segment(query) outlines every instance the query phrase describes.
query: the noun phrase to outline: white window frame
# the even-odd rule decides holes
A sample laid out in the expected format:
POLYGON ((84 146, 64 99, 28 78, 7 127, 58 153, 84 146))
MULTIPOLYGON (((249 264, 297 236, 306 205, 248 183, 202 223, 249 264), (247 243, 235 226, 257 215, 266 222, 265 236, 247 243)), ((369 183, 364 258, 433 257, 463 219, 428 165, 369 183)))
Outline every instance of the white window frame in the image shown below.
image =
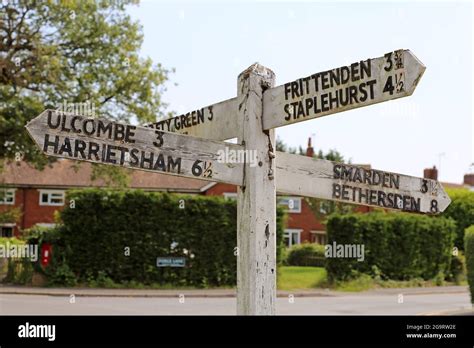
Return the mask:
POLYGON ((278 197, 278 205, 284 206, 285 207, 285 211, 289 213, 301 213, 302 209, 302 199, 301 197, 291 196, 282 196, 278 197), (296 201, 300 202, 299 203, 299 207, 297 208, 290 208, 289 205, 283 204, 280 203, 281 200, 296 201))
POLYGON ((226 199, 237 200, 237 195, 239 195, 235 192, 224 192, 223 194, 225 198, 226 199))
POLYGON ((284 239, 287 237, 289 237, 289 245, 286 247, 290 247, 294 245, 301 244, 301 232, 304 230, 300 229, 285 229, 284 232, 284 239), (291 235, 296 233, 297 235, 297 243, 293 244, 292 241, 291 235))
POLYGON ((330 208, 330 202, 326 201, 320 201, 319 204, 319 212, 324 215, 326 215, 330 212, 325 208, 330 208))
POLYGON ((36 223, 36 226, 44 228, 53 228, 57 226, 57 224, 55 223, 36 223))
POLYGON ((324 240, 325 238, 325 243, 320 244, 323 245, 327 244, 327 232, 323 230, 312 230, 310 231, 311 235, 319 235, 325 237, 324 240))
POLYGON ((15 201, 16 189, 9 189, 5 188, 1 190, 3 191, 2 195, 0 195, 0 205, 14 205, 15 203, 15 201), (7 195, 10 195, 11 197, 11 201, 6 201, 7 195))
POLYGON ((11 238, 15 237, 15 229, 16 223, 2 223, 4 224, 0 224, 0 237, 7 238, 11 238), (12 230, 12 236, 10 237, 3 237, 3 228, 11 228, 12 230))
POLYGON ((39 193, 39 205, 42 206, 61 206, 65 205, 65 191, 63 190, 40 190, 39 193), (62 196, 62 203, 55 203, 51 202, 51 195, 54 194, 61 194, 62 196), (43 202, 42 199, 43 194, 47 194, 48 196, 48 202, 43 202))

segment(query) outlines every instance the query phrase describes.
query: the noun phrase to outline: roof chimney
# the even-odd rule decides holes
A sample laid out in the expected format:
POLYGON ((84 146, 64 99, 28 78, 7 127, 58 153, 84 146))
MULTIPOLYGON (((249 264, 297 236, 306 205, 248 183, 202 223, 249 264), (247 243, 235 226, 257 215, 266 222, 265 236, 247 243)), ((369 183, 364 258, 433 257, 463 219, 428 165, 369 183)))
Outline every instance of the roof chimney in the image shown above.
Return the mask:
POLYGON ((311 144, 311 137, 309 137, 308 140, 308 146, 306 152, 306 156, 311 157, 315 156, 314 155, 314 150, 311 144))
POLYGON ((424 169, 424 172, 423 177, 428 179, 437 180, 438 180, 438 171, 436 167, 437 166, 433 166, 433 168, 428 168, 424 169))
POLYGON ((469 173, 471 174, 465 174, 464 177, 464 185, 470 186, 474 186, 474 173, 469 173))

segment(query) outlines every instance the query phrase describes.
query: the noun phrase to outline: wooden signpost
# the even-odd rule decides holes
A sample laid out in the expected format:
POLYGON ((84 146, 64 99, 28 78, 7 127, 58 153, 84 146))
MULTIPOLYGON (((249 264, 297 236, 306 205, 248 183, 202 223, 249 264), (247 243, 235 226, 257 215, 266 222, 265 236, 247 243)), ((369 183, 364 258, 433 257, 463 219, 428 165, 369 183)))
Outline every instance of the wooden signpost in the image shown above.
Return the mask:
POLYGON ((243 179, 243 163, 237 163, 225 161, 225 154, 230 152, 241 153, 245 148, 241 145, 232 144, 185 136, 144 127, 123 124, 100 119, 88 118, 52 110, 46 110, 26 125, 29 133, 38 146, 46 155, 124 167, 187 177, 240 185, 243 179))
MULTIPOLYGON (((441 185, 437 181, 279 152, 275 151, 274 128, 339 112, 411 95, 426 69, 409 50, 396 50, 378 58, 362 60, 347 66, 311 75, 274 88, 274 72, 256 63, 239 75, 237 97, 143 127, 78 116, 48 109, 26 125, 27 130, 41 150, 47 155, 99 163, 238 185, 237 278, 237 314, 274 314, 276 297, 276 192, 411 212, 437 214, 446 209, 451 201, 441 185), (238 138, 238 144, 222 143, 222 139, 238 138), (237 154, 238 161, 227 153, 237 154)), ((174 263, 168 260, 162 265, 174 263)))
POLYGON ((346 66, 318 73, 290 82, 267 91, 264 96, 264 113, 263 117, 265 130, 349 110, 411 95, 414 91, 425 70, 425 66, 408 50, 396 50, 378 58, 362 60, 346 66))
MULTIPOLYGON (((284 84, 276 87, 266 89, 263 95, 263 129, 267 130, 315 118, 395 99, 412 95, 425 70, 425 66, 408 50, 399 49, 376 58, 362 60, 349 65, 313 74, 284 84)), ((237 116, 236 98, 232 98, 225 101, 149 125, 149 126, 160 130, 176 132, 214 140, 225 140, 238 137, 241 125, 237 116)))
POLYGON ((284 194, 290 194, 355 204, 409 212, 436 214, 445 210, 451 201, 441 184, 434 180, 415 177, 367 168, 359 166, 334 162, 286 153, 278 152, 276 158, 276 168, 277 192, 284 194))
POLYGON ((237 113, 238 111, 237 98, 232 98, 225 101, 211 105, 180 115, 153 123, 146 126, 159 130, 184 134, 207 139, 218 140, 225 140, 237 137, 238 131, 238 118, 237 113))

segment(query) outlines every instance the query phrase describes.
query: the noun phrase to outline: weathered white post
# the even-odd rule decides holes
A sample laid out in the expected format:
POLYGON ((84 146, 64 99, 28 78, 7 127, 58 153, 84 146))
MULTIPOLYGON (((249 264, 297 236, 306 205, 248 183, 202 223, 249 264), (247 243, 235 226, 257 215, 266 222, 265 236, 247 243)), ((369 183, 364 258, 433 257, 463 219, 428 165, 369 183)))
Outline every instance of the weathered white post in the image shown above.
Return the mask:
POLYGON ((273 71, 255 63, 238 76, 238 114, 240 127, 239 132, 239 142, 245 146, 246 151, 256 151, 257 164, 253 165, 247 160, 244 169, 243 185, 238 189, 238 203, 237 242, 238 246, 237 271, 237 315, 275 315, 276 283, 276 191, 274 176, 275 170, 275 141, 274 130, 263 131, 263 90, 274 86, 275 76, 273 71))

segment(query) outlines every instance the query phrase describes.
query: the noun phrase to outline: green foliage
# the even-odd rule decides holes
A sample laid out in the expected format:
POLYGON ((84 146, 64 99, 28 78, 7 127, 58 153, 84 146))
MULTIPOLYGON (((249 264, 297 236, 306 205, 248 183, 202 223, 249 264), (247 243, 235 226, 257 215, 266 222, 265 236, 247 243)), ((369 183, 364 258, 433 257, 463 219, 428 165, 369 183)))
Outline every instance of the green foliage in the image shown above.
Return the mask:
POLYGON ((327 224, 328 243, 347 244, 363 244, 365 249, 365 259, 362 263, 353 258, 328 258, 327 263, 328 277, 330 281, 351 279, 356 274, 367 274, 385 279, 406 280, 417 278, 432 279, 439 276, 439 272, 446 274, 449 269, 455 231, 455 223, 450 219, 440 218, 402 213, 384 213, 377 212, 366 214, 353 214, 343 215, 335 214, 329 217, 327 224))
POLYGON ((344 158, 341 153, 340 153, 335 149, 331 149, 326 153, 325 153, 321 150, 318 151, 318 152, 314 157, 331 161, 343 163, 345 162, 344 158))
POLYGON ((464 249, 464 232, 466 228, 474 224, 474 192, 466 189, 449 189, 447 192, 452 201, 446 210, 442 214, 442 216, 451 218, 456 221, 457 229, 455 242, 455 246, 462 250, 464 249))
POLYGON ((13 208, 9 208, 1 212, 0 213, 0 223, 13 223, 18 222, 22 215, 21 209, 19 207, 15 207, 13 208))
POLYGON ((465 230, 465 235, 464 239, 465 245, 465 251, 467 271, 467 275, 471 296, 471 301, 474 305, 474 224, 465 230))
POLYGON ((16 238, 0 237, 0 245, 7 246, 8 244, 11 245, 23 245, 25 242, 22 240, 16 238))
POLYGON ((308 289, 321 288, 326 282, 326 277, 327 277, 325 269, 323 267, 293 266, 284 266, 280 268, 280 274, 277 279, 278 283, 278 289, 281 290, 308 289))
POLYGON ((0 6, 0 15, 2 43, 0 47, 0 138, 0 158, 14 158, 19 156, 42 167, 48 160, 40 152, 29 138, 23 127, 31 119, 47 108, 56 108, 62 103, 81 103, 88 102, 95 107, 96 113, 102 117, 125 121, 134 116, 141 122, 149 122, 164 114, 161 96, 169 72, 160 65, 139 56, 143 38, 141 27, 126 11, 126 7, 137 2, 132 0, 117 1, 24 1, 20 7, 15 1, 4 1, 0 6))
MULTIPOLYGON (((149 193, 138 191, 114 191, 89 189, 69 192, 67 197, 75 200, 75 208, 66 207, 61 214, 64 225, 59 230, 60 238, 58 242, 62 262, 66 262, 79 283, 94 283, 98 286, 113 286, 133 281, 144 284, 156 283, 198 287, 234 285, 236 281, 236 202, 219 197, 191 196, 149 193), (186 257, 186 268, 157 268, 156 257, 186 257), (184 204, 184 209, 180 208, 181 199, 184 204)), ((284 218, 279 210, 277 214, 277 237, 278 245, 277 254, 281 255, 284 218)), ((53 247, 53 258, 56 257, 58 248, 56 243, 53 247)))
POLYGON ((98 164, 94 164, 92 167, 91 181, 99 180, 103 180, 107 187, 124 188, 129 187, 130 181, 131 169, 127 169, 122 167, 114 166, 110 166, 98 164))
MULTIPOLYGON (((2 282, 6 283, 23 284, 27 284, 31 282, 33 271, 32 262, 28 259, 22 259, 10 258, 8 259, 0 258, 0 273, 3 273, 5 267, 6 269, 6 275, 2 282)), ((3 248, 7 248, 13 245, 22 245, 26 243, 24 241, 16 238, 0 238, 0 244, 3 248)))
POLYGON ((295 154, 299 151, 296 148, 290 147, 279 137, 277 137, 276 142, 276 150, 278 151, 285 152, 293 154, 295 154))
POLYGON ((313 243, 303 243, 301 244, 292 246, 288 251, 288 255, 286 261, 289 266, 303 266, 324 267, 325 263, 325 246, 313 243))
POLYGON ((310 197, 305 197, 304 199, 317 219, 321 221, 325 222, 330 215, 334 213, 345 214, 355 212, 357 205, 344 203, 335 201, 324 200, 310 197))
POLYGON ((48 285, 53 286, 64 286, 71 287, 76 285, 76 277, 70 268, 66 263, 62 263, 54 267, 54 265, 51 267, 47 267, 45 273, 48 279, 48 285))
POLYGON ((458 251, 457 255, 453 255, 451 261, 449 272, 447 275, 447 280, 454 282, 457 284, 461 284, 465 280, 466 276, 466 264, 465 257, 462 251, 458 251))

